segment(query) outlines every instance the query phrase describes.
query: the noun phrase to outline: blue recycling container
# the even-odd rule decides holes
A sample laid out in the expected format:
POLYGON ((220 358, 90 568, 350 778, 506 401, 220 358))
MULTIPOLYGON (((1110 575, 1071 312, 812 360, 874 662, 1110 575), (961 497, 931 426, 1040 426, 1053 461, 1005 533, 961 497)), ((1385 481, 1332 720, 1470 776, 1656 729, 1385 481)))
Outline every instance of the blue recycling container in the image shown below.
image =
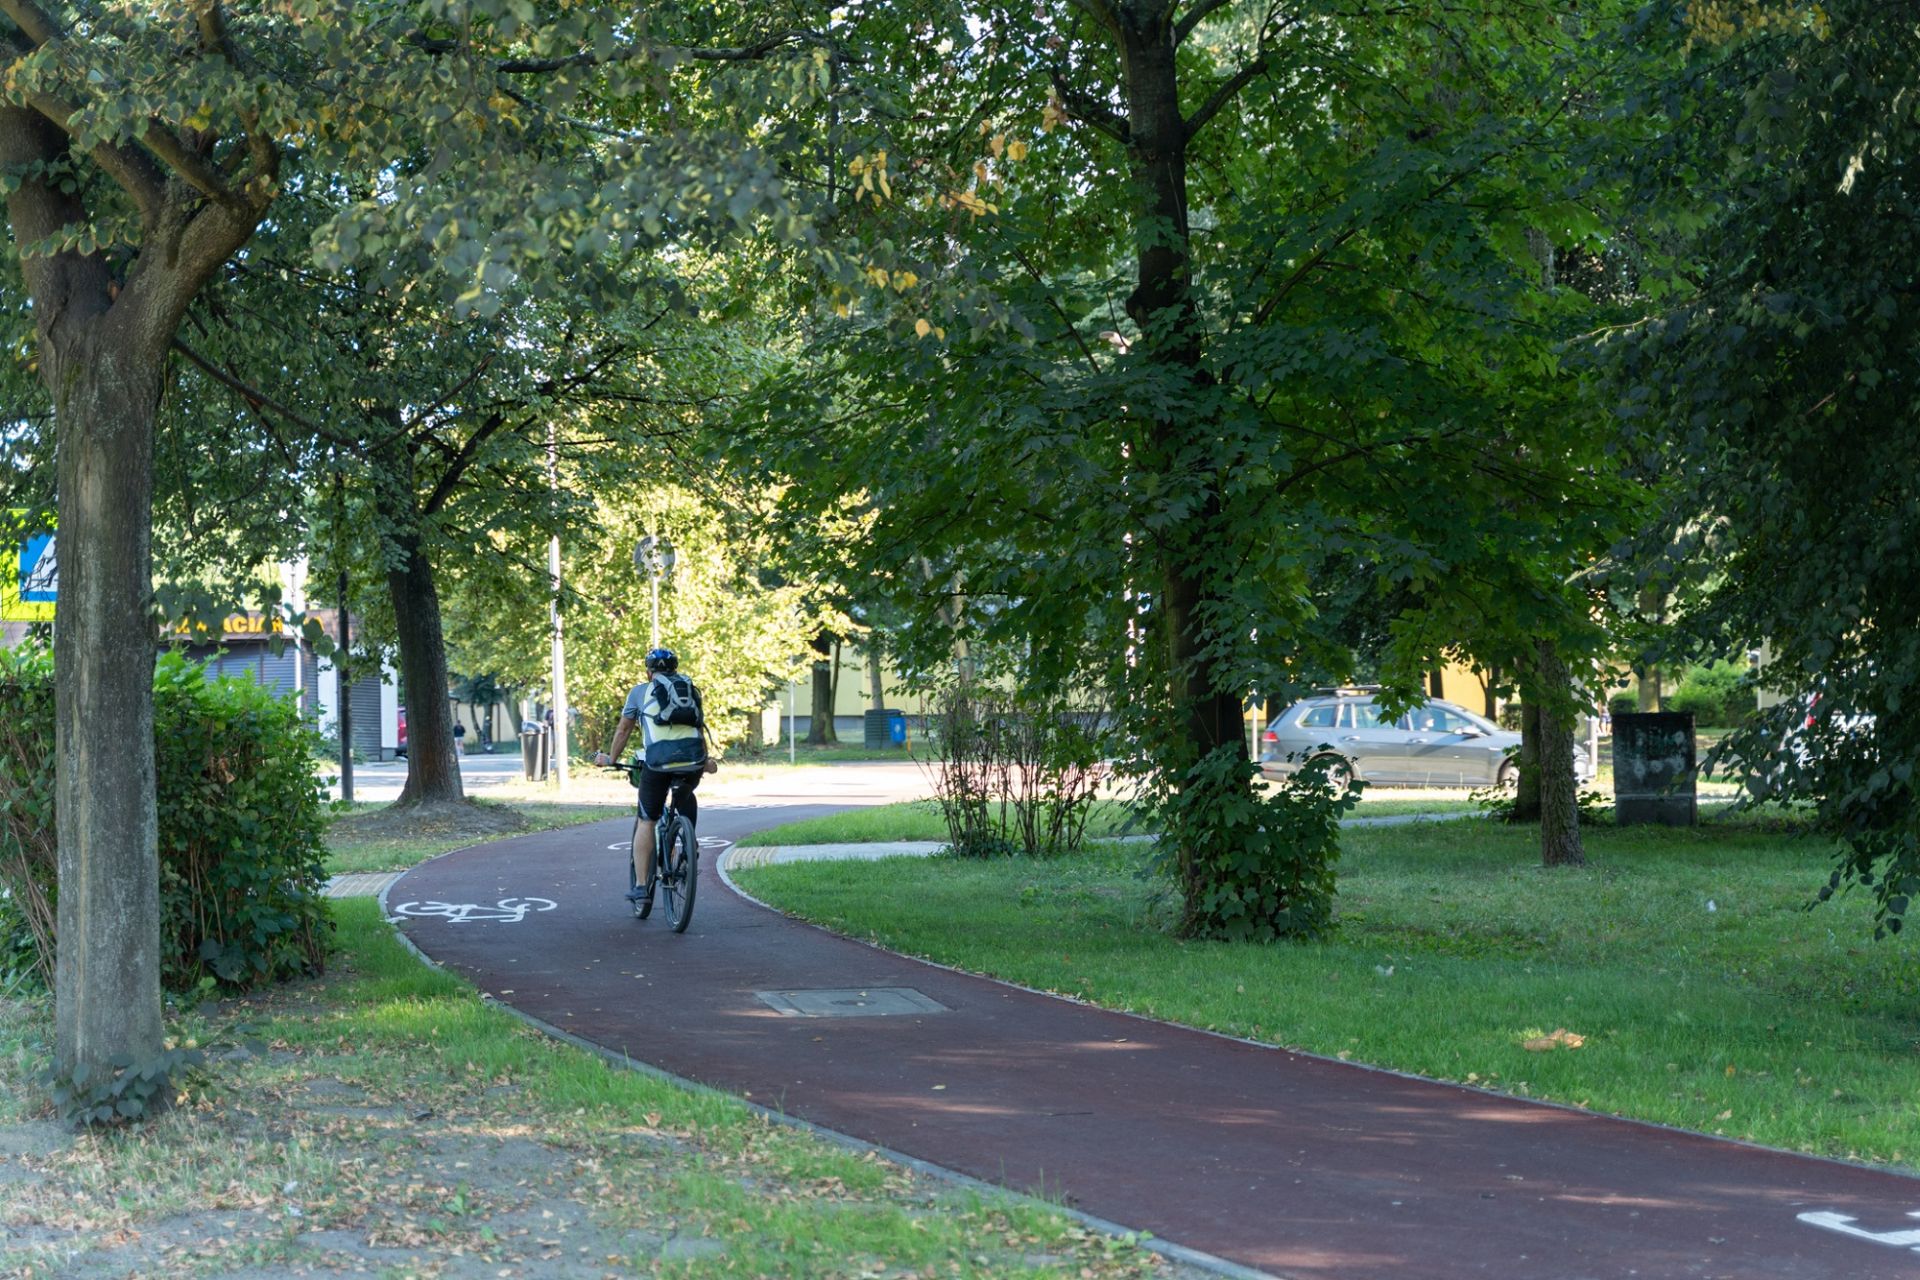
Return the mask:
POLYGON ((890 711, 888 725, 889 736, 892 742, 897 745, 904 745, 907 740, 907 729, 904 713, 900 711, 890 711))

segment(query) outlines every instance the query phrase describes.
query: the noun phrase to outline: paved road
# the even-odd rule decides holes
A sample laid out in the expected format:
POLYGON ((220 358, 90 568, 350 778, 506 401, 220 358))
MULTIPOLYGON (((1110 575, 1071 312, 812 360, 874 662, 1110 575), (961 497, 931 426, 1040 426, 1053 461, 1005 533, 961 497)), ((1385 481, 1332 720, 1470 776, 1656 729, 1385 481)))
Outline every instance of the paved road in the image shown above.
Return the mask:
MULTIPOLYGON (((402 923, 417 945, 503 1001, 587 1040, 825 1126, 976 1177, 1046 1193, 1088 1212, 1278 1276, 1353 1280, 1487 1277, 1877 1280, 1920 1276, 1920 1181, 1392 1075, 1119 1015, 917 963, 789 920, 731 893, 706 860, 694 923, 684 937, 630 918, 620 900, 625 820, 509 840, 447 856, 409 872, 387 894, 390 912, 439 912, 402 923), (835 990, 871 1006, 890 987, 911 992, 898 1015, 821 1018, 783 1015, 775 1006, 796 992, 835 990)), ((839 806, 785 802, 757 809, 710 804, 703 811, 703 844, 839 806)))

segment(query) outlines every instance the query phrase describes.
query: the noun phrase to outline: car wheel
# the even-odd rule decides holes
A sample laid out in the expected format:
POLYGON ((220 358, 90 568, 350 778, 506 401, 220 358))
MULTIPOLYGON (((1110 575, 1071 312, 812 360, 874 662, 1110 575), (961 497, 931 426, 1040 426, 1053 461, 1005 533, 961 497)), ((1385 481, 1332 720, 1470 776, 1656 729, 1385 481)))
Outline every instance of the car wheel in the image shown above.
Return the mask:
POLYGON ((1496 776, 1496 787, 1501 791, 1509 793, 1517 793, 1519 781, 1519 769, 1516 761, 1509 760, 1501 766, 1496 776))
POLYGON ((1325 778, 1335 796, 1342 796, 1349 790, 1353 781, 1353 774, 1351 766, 1345 759, 1337 756, 1323 756, 1318 759, 1325 762, 1325 778))

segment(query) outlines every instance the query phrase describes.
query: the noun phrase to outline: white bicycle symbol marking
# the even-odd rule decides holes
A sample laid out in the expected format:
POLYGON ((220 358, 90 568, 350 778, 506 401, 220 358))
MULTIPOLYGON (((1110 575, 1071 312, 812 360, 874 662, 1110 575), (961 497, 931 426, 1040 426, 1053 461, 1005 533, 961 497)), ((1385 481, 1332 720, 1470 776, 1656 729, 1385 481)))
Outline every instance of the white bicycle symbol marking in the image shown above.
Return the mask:
MULTIPOLYGON (((728 847, 734 842, 721 837, 698 837, 699 847, 703 850, 710 850, 728 847)), ((607 845, 608 851, 621 852, 628 852, 632 847, 628 840, 607 845)))
POLYGON ((392 909, 396 917, 441 918, 452 924, 480 921, 515 923, 523 922, 529 913, 549 911, 558 908, 555 901, 543 898, 504 898, 491 907, 478 904, 454 904, 438 901, 402 903, 392 909))
MULTIPOLYGON (((1796 1215, 1799 1222, 1893 1247, 1909 1248, 1920 1253, 1920 1229, 1913 1229, 1877 1232, 1855 1225, 1857 1220, 1851 1216, 1829 1211, 1817 1211, 1796 1215)), ((1906 1216, 1910 1218, 1920 1218, 1920 1211, 1911 1211, 1906 1216)))

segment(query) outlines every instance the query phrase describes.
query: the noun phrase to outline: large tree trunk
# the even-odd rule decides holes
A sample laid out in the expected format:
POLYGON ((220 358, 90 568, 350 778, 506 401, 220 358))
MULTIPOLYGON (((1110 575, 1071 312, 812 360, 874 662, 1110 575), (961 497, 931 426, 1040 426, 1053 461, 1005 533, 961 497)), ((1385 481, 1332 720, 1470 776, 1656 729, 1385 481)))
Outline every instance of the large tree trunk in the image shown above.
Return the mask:
POLYGON ((460 802, 464 797, 448 699, 449 677, 439 601, 432 566, 417 534, 407 533, 393 539, 402 561, 387 571, 388 591, 394 612, 401 671, 407 693, 409 742, 407 779, 396 806, 460 802))
POLYGON ((60 517, 58 532, 59 600, 55 631, 58 882, 56 993, 56 1060, 64 1073, 84 1064, 100 1080, 116 1056, 144 1064, 160 1055, 163 1035, 152 681, 157 637, 151 614, 150 531, 153 436, 164 366, 162 353, 127 351, 127 336, 105 323, 93 327, 100 340, 63 349, 53 358, 60 517))
MULTIPOLYGON (((421 537, 412 460, 404 444, 395 444, 389 452, 386 469, 375 477, 376 500, 385 529, 390 557, 387 580, 408 714, 408 774, 395 807, 456 803, 465 799, 452 730, 450 675, 434 571, 421 537)), ((389 409, 386 416, 398 427, 399 415, 389 409)))
MULTIPOLYGON (((1175 43, 1166 5, 1149 5, 1117 12, 1136 199, 1134 218, 1138 245, 1136 287, 1127 301, 1128 314, 1149 338, 1144 355, 1201 390, 1208 384, 1191 286, 1186 174, 1188 125, 1181 112, 1175 43)), ((1218 487, 1210 484, 1196 513, 1164 537, 1162 617, 1173 693, 1201 759, 1225 748, 1245 755, 1241 692, 1221 687, 1202 617, 1217 595, 1207 567, 1221 513, 1218 487)), ((1153 422, 1153 461, 1174 472, 1194 439, 1210 430, 1208 421, 1174 412, 1153 422)))
POLYGON ((1584 857, 1578 811, 1578 785, 1574 762, 1574 718, 1567 712, 1563 700, 1571 690, 1571 679, 1565 664, 1550 644, 1539 646, 1535 675, 1542 688, 1553 695, 1542 698, 1539 716, 1539 797, 1542 861, 1545 866, 1583 865, 1584 857))
POLYGON ((1229 464, 1216 456, 1195 471, 1194 456, 1209 456, 1217 427, 1208 408, 1210 383, 1192 289, 1186 169, 1189 126, 1181 110, 1175 32, 1169 3, 1102 7, 1121 52, 1122 92, 1134 204, 1131 213, 1137 250, 1135 287, 1126 302, 1127 312, 1142 334, 1136 355, 1158 367, 1161 406, 1134 465, 1153 472, 1163 487, 1181 493, 1189 513, 1155 538, 1162 586, 1158 606, 1172 722, 1185 727, 1178 739, 1156 748, 1161 773, 1176 790, 1170 834, 1189 930, 1205 933, 1214 926, 1209 902, 1216 885, 1212 846, 1240 839, 1234 822, 1259 821, 1251 797, 1257 773, 1249 761, 1243 715, 1243 690, 1230 688, 1214 636, 1230 586, 1213 563, 1222 542, 1223 499, 1219 476, 1229 464))
POLYGON ((822 632, 815 639, 812 646, 818 656, 812 665, 811 678, 810 725, 807 741, 810 745, 837 745, 838 739, 834 724, 834 686, 835 664, 833 659, 835 639, 830 632, 822 632))
MULTIPOLYGON (((207 279, 250 236, 270 197, 214 203, 117 150, 113 178, 136 197, 144 249, 117 279, 104 251, 35 253, 19 259, 36 326, 40 374, 52 396, 57 444, 59 601, 55 632, 56 676, 55 790, 58 855, 55 1068, 66 1079, 82 1066, 97 1083, 111 1078, 117 1062, 150 1063, 163 1050, 152 675, 157 637, 151 607, 150 530, 154 431, 169 350, 184 313, 207 279)), ((34 110, 0 107, 0 166, 16 174, 5 204, 15 246, 39 245, 63 230, 94 223, 86 180, 50 182, 47 175, 89 162, 68 152, 67 136, 34 110)))

